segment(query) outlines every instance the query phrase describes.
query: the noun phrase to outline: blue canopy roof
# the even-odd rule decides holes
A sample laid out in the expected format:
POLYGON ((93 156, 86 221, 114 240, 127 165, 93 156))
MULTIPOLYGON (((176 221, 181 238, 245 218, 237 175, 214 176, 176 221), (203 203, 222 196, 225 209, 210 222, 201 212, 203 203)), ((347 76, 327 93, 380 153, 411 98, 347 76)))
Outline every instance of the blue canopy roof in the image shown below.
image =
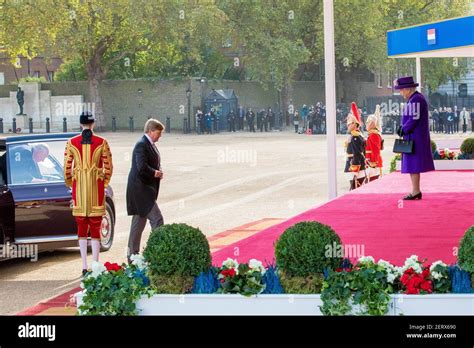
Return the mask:
POLYGON ((413 58, 418 57, 422 58, 437 57, 474 57, 474 16, 467 16, 418 25, 389 31, 387 33, 387 49, 388 57, 393 58, 413 58))

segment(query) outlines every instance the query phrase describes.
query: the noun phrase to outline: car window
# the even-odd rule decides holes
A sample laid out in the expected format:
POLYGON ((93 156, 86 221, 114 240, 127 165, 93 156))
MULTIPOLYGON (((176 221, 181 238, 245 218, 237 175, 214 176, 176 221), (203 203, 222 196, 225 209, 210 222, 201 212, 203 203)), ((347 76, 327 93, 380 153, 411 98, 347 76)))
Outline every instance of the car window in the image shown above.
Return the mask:
POLYGON ((8 151, 8 156, 11 178, 11 184, 39 183, 44 182, 64 182, 63 167, 62 168, 65 144, 65 140, 60 141, 32 142, 27 143, 15 144, 10 145, 8 151))

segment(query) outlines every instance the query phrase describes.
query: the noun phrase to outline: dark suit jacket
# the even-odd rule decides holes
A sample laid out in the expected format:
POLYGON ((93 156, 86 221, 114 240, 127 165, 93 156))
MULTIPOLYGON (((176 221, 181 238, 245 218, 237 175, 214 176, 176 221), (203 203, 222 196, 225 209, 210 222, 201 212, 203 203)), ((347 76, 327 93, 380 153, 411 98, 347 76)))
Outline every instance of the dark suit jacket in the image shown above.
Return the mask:
POLYGON ((27 183, 31 183, 33 179, 41 179, 42 177, 37 164, 33 159, 32 150, 26 145, 21 145, 13 147, 9 150, 9 157, 10 169, 12 178, 11 182, 18 184, 27 183))
POLYGON ((160 179, 154 177, 155 171, 160 169, 160 157, 151 144, 145 135, 136 143, 133 151, 132 160, 132 166, 128 178, 126 197, 127 205, 127 211, 128 215, 139 215, 145 218, 151 210, 158 197, 160 184, 160 179))

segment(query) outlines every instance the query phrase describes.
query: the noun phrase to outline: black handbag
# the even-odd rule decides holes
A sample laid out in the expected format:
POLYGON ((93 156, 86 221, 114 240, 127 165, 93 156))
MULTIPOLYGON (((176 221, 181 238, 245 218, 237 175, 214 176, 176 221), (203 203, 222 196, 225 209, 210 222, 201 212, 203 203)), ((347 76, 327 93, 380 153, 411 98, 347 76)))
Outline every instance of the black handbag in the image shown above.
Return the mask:
POLYGON ((395 139, 393 150, 394 153, 406 153, 410 154, 413 153, 413 140, 405 140, 401 138, 397 139, 395 139))

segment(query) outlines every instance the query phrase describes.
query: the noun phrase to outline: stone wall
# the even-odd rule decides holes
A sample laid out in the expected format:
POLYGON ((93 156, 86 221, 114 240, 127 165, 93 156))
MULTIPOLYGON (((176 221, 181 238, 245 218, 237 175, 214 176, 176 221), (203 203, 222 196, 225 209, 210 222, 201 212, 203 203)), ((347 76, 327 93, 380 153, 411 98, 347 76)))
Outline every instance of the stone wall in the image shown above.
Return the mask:
MULTIPOLYGON (((151 116, 165 122, 166 117, 170 117, 172 129, 182 130, 183 124, 183 118, 188 116, 188 105, 186 90, 190 87, 192 91, 190 113, 193 120, 195 109, 200 106, 212 89, 233 89, 239 100, 239 105, 246 107, 251 107, 256 110, 270 106, 276 110, 279 102, 279 92, 273 87, 264 88, 260 83, 252 81, 205 81, 201 82, 197 79, 185 80, 170 80, 138 79, 131 80, 103 81, 100 86, 104 110, 107 120, 107 128, 110 129, 112 124, 112 117, 116 118, 117 128, 124 130, 128 129, 130 116, 134 116, 134 126, 135 130, 141 130, 147 118, 151 116)), ((46 83, 41 85, 41 95, 51 95, 51 102, 57 103, 61 101, 61 95, 66 100, 81 102, 77 96, 82 96, 85 103, 89 102, 88 82, 83 81, 78 82, 68 82, 46 83)), ((293 104, 298 108, 303 104, 314 104, 325 99, 324 83, 320 81, 299 81, 293 83, 293 104)), ((364 84, 359 94, 359 104, 369 95, 378 95, 380 92, 374 84, 364 84)), ((0 86, 0 97, 10 97, 16 86, 10 85, 0 86)), ((62 118, 54 109, 54 104, 48 107, 56 130, 62 118)), ((41 104, 41 119, 47 118, 48 106, 41 104)), ((68 120, 75 128, 78 124, 68 116, 68 120)), ((340 84, 338 84, 338 95, 340 95, 340 84)), ((25 99, 25 107, 29 101, 25 99)))

